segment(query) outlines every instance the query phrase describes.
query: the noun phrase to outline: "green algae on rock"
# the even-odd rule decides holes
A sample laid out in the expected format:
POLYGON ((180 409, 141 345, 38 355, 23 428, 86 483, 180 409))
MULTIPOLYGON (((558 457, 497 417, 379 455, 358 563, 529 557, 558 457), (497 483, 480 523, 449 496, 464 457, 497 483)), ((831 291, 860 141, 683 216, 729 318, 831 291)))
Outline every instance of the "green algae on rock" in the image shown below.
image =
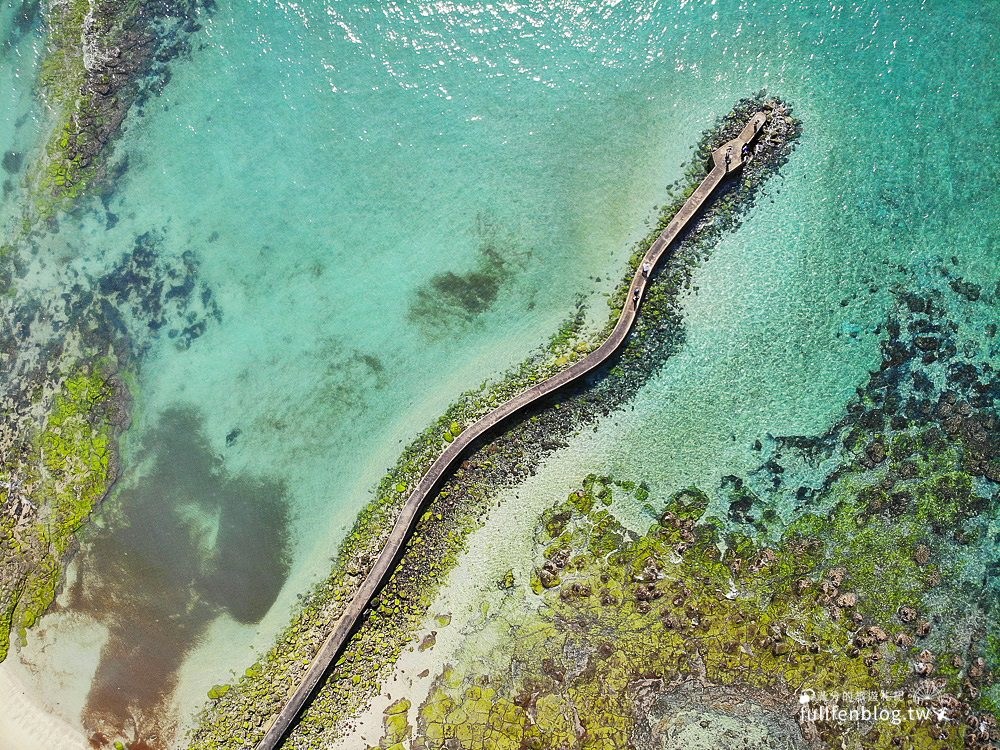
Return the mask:
POLYGON ((178 347, 187 347, 219 313, 209 288, 197 282, 197 261, 191 252, 176 260, 160 256, 155 232, 138 237, 132 249, 94 282, 93 292, 84 286, 77 271, 66 268, 66 292, 52 296, 15 284, 3 295, 0 331, 0 404, 0 521, 3 525, 3 596, 0 602, 0 629, 6 655, 8 631, 22 631, 36 621, 52 601, 73 533, 80 528, 115 478, 112 460, 118 431, 127 423, 127 390, 122 381, 133 376, 138 357, 158 334, 174 339, 178 347))
POLYGON ((47 45, 40 72, 40 84, 53 117, 52 129, 43 153, 29 172, 35 198, 35 208, 42 218, 50 218, 57 210, 69 208, 102 173, 107 144, 116 137, 132 104, 160 90, 168 78, 167 61, 185 50, 186 42, 178 35, 198 29, 196 19, 204 4, 196 0, 171 0, 154 4, 138 0, 123 3, 106 0, 70 0, 60 3, 45 3, 43 15, 46 23, 47 45))
POLYGON ((115 477, 114 448, 115 431, 121 426, 120 403, 124 388, 97 364, 69 375, 50 397, 37 404, 45 412, 42 425, 26 444, 24 435, 3 435, 3 459, 0 465, 0 544, 5 562, 0 580, 0 661, 8 654, 10 633, 15 630, 24 641, 25 633, 53 602, 61 576, 63 562, 76 532, 108 490, 115 477))
MULTIPOLYGON (((48 140, 26 170, 32 201, 26 207, 18 237, 0 247, 0 283, 4 288, 5 324, 0 331, 0 345, 4 350, 3 410, 0 416, 0 541, 4 562, 0 592, 0 661, 7 656, 10 632, 17 631, 21 637, 53 602, 73 536, 113 483, 116 432, 125 425, 125 389, 120 380, 92 361, 113 350, 118 367, 125 367, 135 354, 130 349, 143 329, 155 333, 166 321, 166 314, 186 306, 194 290, 192 259, 186 256, 183 286, 165 285, 161 277, 180 279, 181 273, 158 262, 150 242, 140 236, 134 252, 98 281, 98 295, 76 282, 59 295, 41 296, 18 288, 14 271, 38 246, 34 223, 70 207, 103 172, 108 143, 118 134, 128 108, 157 90, 165 81, 167 61, 185 50, 184 34, 195 31, 199 3, 182 0, 152 4, 69 0, 43 4, 47 41, 38 81, 53 120, 48 140), (130 331, 124 330, 123 312, 129 323, 140 322, 130 331), (36 347, 21 347, 25 337, 32 337, 36 347)), ((206 324, 191 316, 180 333, 180 342, 197 337, 206 324)), ((210 292, 202 288, 202 300, 211 307, 210 292)))
POLYGON ((173 340, 178 348, 187 348, 220 314, 210 288, 198 280, 198 260, 192 251, 176 259, 160 252, 160 234, 150 231, 137 237, 132 247, 100 275, 87 278, 69 263, 59 270, 62 293, 53 294, 16 281, 13 270, 38 258, 39 242, 33 236, 16 249, 17 258, 0 258, 0 279, 12 281, 0 300, 0 483, 0 522, 3 526, 3 597, 0 601, 0 626, 6 655, 8 631, 29 627, 51 603, 74 532, 81 527, 114 479, 114 467, 94 464, 97 454, 114 457, 116 434, 127 423, 127 389, 122 381, 133 379, 141 355, 159 335, 173 340))
MULTIPOLYGON (((744 697, 768 695, 756 719, 731 740, 747 740, 759 734, 752 747, 805 746, 811 741, 847 741, 845 747, 890 748, 906 738, 915 747, 963 747, 974 726, 996 727, 994 717, 979 710, 974 696, 994 683, 985 671, 965 668, 982 660, 982 642, 932 638, 902 605, 889 612, 881 582, 868 576, 869 559, 854 556, 834 529, 855 519, 858 498, 840 485, 829 490, 841 499, 830 517, 808 516, 790 526, 776 546, 761 546, 705 513, 707 497, 698 491, 682 490, 667 502, 660 520, 643 537, 629 532, 613 517, 594 489, 623 484, 592 476, 539 523, 536 575, 548 584, 534 589, 542 604, 503 638, 489 675, 446 666, 421 707, 411 747, 492 750, 499 748, 616 748, 636 746, 637 733, 652 747, 665 740, 648 720, 648 706, 657 700, 668 707, 681 687, 694 693, 736 688, 744 697), (800 697, 834 693, 883 696, 902 717, 925 717, 877 725, 862 733, 826 718, 816 703, 803 710, 800 697), (800 713, 794 735, 780 718, 800 713), (951 713, 948 721, 933 721, 931 708, 951 713)), ((964 602, 962 587, 929 573, 912 592, 913 611, 940 622, 964 602)), ((917 544, 904 544, 892 531, 900 519, 874 518, 867 521, 885 541, 878 557, 888 574, 903 561, 921 557, 917 544)))
POLYGON ((703 740, 721 721, 747 747, 992 748, 1000 737, 997 719, 998 611, 995 538, 990 529, 997 516, 998 373, 967 342, 976 337, 948 317, 949 298, 941 289, 918 294, 898 288, 897 307, 887 322, 882 364, 848 407, 846 417, 821 436, 776 438, 748 477, 726 477, 717 492, 740 509, 718 517, 712 494, 688 487, 668 499, 657 523, 642 537, 626 530, 608 510, 613 494, 638 491, 641 485, 593 476, 538 520, 536 565, 530 589, 542 604, 501 636, 490 666, 454 664, 443 669, 418 715, 412 748, 674 747, 662 732, 695 703, 703 740), (786 485, 802 463, 822 467, 817 487, 786 485), (883 711, 886 721, 851 719, 851 710, 883 711), (787 496, 799 501, 785 520, 774 510, 787 496))

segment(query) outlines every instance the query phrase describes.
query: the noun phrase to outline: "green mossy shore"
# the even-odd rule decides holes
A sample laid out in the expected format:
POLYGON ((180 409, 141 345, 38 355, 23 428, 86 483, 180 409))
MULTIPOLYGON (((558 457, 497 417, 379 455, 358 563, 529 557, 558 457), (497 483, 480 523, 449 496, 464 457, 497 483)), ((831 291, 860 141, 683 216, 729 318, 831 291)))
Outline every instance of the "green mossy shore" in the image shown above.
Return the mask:
POLYGON ((387 713, 381 747, 418 749, 688 747, 839 747, 853 750, 898 748, 994 748, 1000 737, 1000 627, 995 526, 1000 506, 998 374, 970 345, 978 332, 964 331, 948 315, 950 291, 896 289, 897 308, 885 325, 881 364, 829 432, 815 437, 794 436, 755 446, 761 465, 742 477, 727 476, 717 489, 683 488, 664 500, 652 497, 644 484, 592 475, 538 521, 532 579, 510 595, 512 606, 476 628, 476 643, 495 643, 490 654, 464 659, 461 650, 441 671, 413 717, 405 710, 387 713), (624 495, 655 521, 644 535, 628 530, 615 515, 615 498, 624 495), (883 720, 851 718, 850 710, 882 711, 883 720), (783 522, 778 510, 792 496, 799 502, 783 522), (787 476, 810 477, 805 484, 786 486, 787 476))
POLYGON ((39 75, 39 86, 50 115, 49 135, 27 171, 31 200, 21 225, 27 233, 37 220, 47 221, 72 208, 107 171, 108 147, 119 134, 125 118, 136 101, 158 91, 165 81, 168 60, 187 50, 182 34, 199 29, 195 20, 203 8, 199 0, 180 0, 155 4, 132 0, 69 0, 43 4, 46 44, 39 75))
MULTIPOLYGON (((680 316, 675 305, 693 270, 719 233, 733 227, 758 186, 786 160, 799 127, 780 103, 769 102, 780 109, 772 144, 745 174, 721 192, 708 212, 718 220, 684 236, 696 238, 677 251, 650 289, 634 339, 620 361, 596 377, 597 388, 584 388, 567 402, 558 401, 539 414, 528 417, 482 448, 454 473, 425 511, 390 582, 377 598, 366 621, 335 666, 287 742, 288 747, 317 747, 375 693, 422 619, 445 578, 454 567, 470 533, 481 526, 483 515, 500 491, 532 473, 542 456, 562 445, 566 435, 627 400, 678 345, 680 316)), ((585 332, 582 309, 554 335, 548 346, 496 383, 464 394, 402 454, 395 468, 380 481, 375 500, 364 509, 341 547, 332 574, 306 597, 275 645, 242 675, 235 678, 223 696, 216 689, 188 739, 191 750, 252 747, 308 665, 330 627, 379 552, 405 498, 454 433, 528 387, 561 370, 597 346, 608 331, 585 332)), ((656 229, 638 243, 624 278, 630 278, 643 254, 707 170, 707 157, 715 146, 740 131, 750 113, 764 105, 765 95, 740 102, 733 112, 704 134, 682 183, 674 186, 674 199, 664 209, 656 229)), ((620 291, 610 299, 609 329, 620 312, 620 291)))
MULTIPOLYGON (((125 389, 108 364, 82 352, 106 351, 106 346, 89 346, 86 337, 68 329, 62 341, 42 348, 42 360, 21 364, 18 351, 6 352, 4 401, 0 419, 0 554, 4 563, 0 577, 0 662, 7 658, 12 636, 24 643, 27 631, 53 603, 75 534, 113 484, 116 435, 125 422, 125 389)), ((0 249, 0 278, 10 285, 3 291, 13 299, 17 297, 16 280, 9 268, 18 252, 32 245, 30 235, 37 221, 53 219, 59 210, 69 210, 81 196, 97 169, 97 157, 108 137, 97 134, 105 126, 89 87, 96 56, 102 57, 102 45, 114 43, 119 37, 104 34, 89 0, 45 4, 46 44, 39 75, 39 86, 51 116, 50 134, 28 168, 28 198, 18 236, 0 249)), ((123 21, 136 12, 135 4, 121 7, 123 21)))
POLYGON ((65 3, 47 5, 47 48, 42 63, 40 81, 45 100, 52 112, 53 126, 42 156, 36 164, 32 178, 36 204, 40 214, 47 219, 59 208, 68 206, 82 195, 95 170, 92 159, 84 157, 82 147, 87 145, 87 137, 80 125, 80 120, 93 106, 92 97, 87 89, 88 71, 86 66, 83 28, 90 10, 90 0, 69 0, 65 3))
POLYGON ((88 0, 67 0, 62 3, 46 3, 44 14, 46 45, 39 76, 40 89, 51 117, 50 133, 28 172, 31 204, 22 223, 27 231, 36 219, 51 220, 60 211, 70 210, 85 193, 102 168, 107 144, 117 133, 128 107, 127 87, 134 87, 139 63, 137 55, 127 54, 139 42, 130 33, 142 5, 136 0, 123 3, 93 3, 88 0))
POLYGON ((0 575, 0 660, 7 657, 12 632, 24 642, 27 628, 34 624, 54 600, 67 554, 71 551, 73 536, 107 492, 115 476, 114 446, 120 417, 122 386, 96 364, 69 373, 50 395, 40 397, 36 407, 43 415, 39 428, 28 438, 5 434, 0 472, 0 550, 5 564, 0 575))
MULTIPOLYGON (((733 529, 727 519, 706 514, 709 497, 696 487, 679 491, 663 505, 659 520, 643 536, 627 531, 609 510, 615 494, 635 494, 643 485, 590 475, 565 503, 550 510, 539 524, 536 570, 531 586, 541 604, 500 637, 495 671, 487 674, 460 664, 443 668, 410 726, 405 710, 389 714, 381 747, 397 749, 404 733, 415 749, 517 750, 521 748, 575 748, 600 750, 657 745, 658 723, 683 686, 705 696, 705 716, 709 717, 713 690, 736 687, 755 711, 747 709, 726 739, 739 747, 803 747, 808 740, 854 748, 925 748, 964 747, 973 727, 992 722, 994 675, 982 666, 988 646, 981 632, 965 638, 948 627, 970 604, 957 563, 963 554, 951 539, 928 535, 917 505, 895 516, 871 515, 862 488, 879 479, 851 473, 829 488, 837 501, 829 516, 805 515, 789 526, 774 545, 763 546, 733 529), (876 724, 856 733, 850 724, 810 719, 799 699, 807 690, 816 702, 803 706, 814 711, 824 702, 846 700, 900 710, 901 722, 876 724), (950 712, 949 721, 928 719, 930 707, 950 712)), ((933 487, 947 471, 962 473, 953 455, 921 471, 918 482, 933 487)), ((968 491, 960 499, 967 512, 977 499, 968 491)))

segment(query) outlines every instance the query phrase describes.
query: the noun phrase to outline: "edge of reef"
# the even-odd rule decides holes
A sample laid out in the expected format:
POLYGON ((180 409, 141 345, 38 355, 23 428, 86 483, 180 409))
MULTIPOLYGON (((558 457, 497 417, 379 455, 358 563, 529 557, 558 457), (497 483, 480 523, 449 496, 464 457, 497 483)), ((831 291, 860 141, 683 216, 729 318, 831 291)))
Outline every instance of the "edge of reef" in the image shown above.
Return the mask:
POLYGON ((375 498, 360 513, 353 529, 341 544, 331 573, 307 594, 271 648, 231 682, 214 686, 186 741, 191 750, 252 748, 299 680, 322 641, 380 551, 405 498, 443 448, 468 424, 526 388, 556 373, 598 346, 607 336, 627 295, 628 284, 645 252, 707 173, 714 148, 737 135, 750 115, 764 106, 773 112, 754 158, 739 175, 722 185, 708 208, 679 237, 671 256, 654 275, 637 324, 624 350, 579 386, 550 398, 491 439, 478 443, 426 507, 391 578, 373 602, 369 614, 327 676, 287 741, 289 747, 316 748, 372 697, 421 622, 445 578, 454 567, 470 533, 481 526, 481 517, 499 492, 533 474, 543 458, 565 445, 571 435, 623 405, 680 348, 684 338, 680 297, 720 236, 738 226, 769 178, 788 160, 802 129, 786 103, 762 92, 738 102, 730 113, 703 132, 681 179, 673 184, 655 227, 635 247, 616 290, 609 299, 610 312, 607 326, 591 334, 583 331, 585 316, 581 307, 552 337, 547 345, 493 384, 463 394, 404 450, 394 468, 379 482, 375 498))
MULTIPOLYGON (((170 61, 191 51, 190 36, 200 28, 197 18, 213 9, 215 0, 41 0, 45 45, 36 83, 49 114, 48 131, 32 155, 24 176, 25 209, 9 240, 0 245, 0 289, 4 299, 0 343, 0 477, 0 663, 8 656, 12 632, 22 644, 27 631, 55 600, 66 560, 76 547, 75 534, 110 491, 118 475, 118 441, 129 421, 140 343, 125 328, 123 317, 104 297, 112 296, 118 306, 174 312, 190 299, 195 263, 182 268, 162 267, 143 240, 106 278, 109 294, 88 294, 76 286, 56 300, 19 292, 17 280, 25 271, 27 255, 39 252, 39 238, 56 228, 60 214, 73 211, 86 194, 106 200, 128 164, 109 164, 110 147, 122 131, 127 113, 161 92, 170 79, 170 61), (144 288, 122 291, 116 281, 128 275, 144 288), (181 279, 178 287, 161 283, 181 279)), ((38 10, 22 10, 23 34, 34 27, 38 10)), ((154 312, 145 329, 163 326, 166 313, 154 312)))
MULTIPOLYGON (((128 169, 126 163, 112 169, 106 160, 112 144, 122 131, 129 111, 161 93, 171 79, 170 61, 191 51, 190 36, 201 28, 198 17, 215 9, 215 0, 42 0, 42 16, 45 26, 45 45, 38 76, 38 86, 50 115, 49 132, 33 158, 26 179, 30 200, 21 222, 22 235, 30 233, 37 221, 53 222, 58 212, 72 210, 78 199, 105 183, 112 190, 116 171, 128 169)), ((12 248, 0 248, 0 256, 12 248)))

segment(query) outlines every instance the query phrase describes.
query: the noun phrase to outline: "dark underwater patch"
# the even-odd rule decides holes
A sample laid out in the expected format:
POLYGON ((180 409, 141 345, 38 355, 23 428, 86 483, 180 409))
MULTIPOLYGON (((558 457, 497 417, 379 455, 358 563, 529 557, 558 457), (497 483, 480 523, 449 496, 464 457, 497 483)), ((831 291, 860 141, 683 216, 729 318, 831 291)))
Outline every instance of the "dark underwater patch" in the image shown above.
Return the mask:
POLYGON ((316 384, 317 404, 331 414, 345 416, 349 413, 363 410, 373 394, 387 387, 390 383, 384 362, 374 354, 346 346, 340 339, 328 338, 321 341, 313 353, 314 358, 326 364, 323 373, 316 384))
POLYGON ((14 24, 13 28, 19 35, 23 35, 29 32, 34 26, 40 15, 41 5, 40 0, 22 0, 19 8, 14 17, 14 24))
POLYGON ((488 309, 496 299, 503 279, 503 265, 501 260, 496 270, 489 272, 474 271, 461 275, 449 272, 435 276, 431 283, 431 289, 436 299, 470 316, 474 316, 488 309))
POLYGON ((23 154, 15 151, 6 151, 3 156, 2 163, 3 168, 7 173, 12 174, 20 172, 23 164, 23 154))
POLYGON ((363 364, 372 373, 376 375, 380 375, 384 373, 385 367, 382 361, 377 357, 371 354, 361 352, 357 352, 355 356, 359 362, 363 364))
POLYGON ((122 187, 129 172, 130 166, 129 156, 125 154, 120 158, 104 166, 106 178, 97 187, 97 194, 105 210, 110 211, 111 204, 118 192, 122 187))
POLYGON ((512 236, 502 230, 494 223, 479 217, 476 223, 481 242, 475 266, 464 274, 450 271, 436 275, 416 291, 407 316, 428 335, 437 335, 470 323, 492 307, 530 253, 519 247, 512 236))
POLYGON ((288 574, 288 502, 284 485, 269 478, 231 474, 204 435, 201 416, 191 408, 169 409, 145 439, 137 465, 147 464, 152 468, 133 485, 122 490, 116 502, 120 515, 98 534, 81 563, 81 575, 71 597, 70 610, 86 612, 108 627, 111 636, 103 649, 83 714, 88 731, 130 735, 133 720, 138 724, 138 736, 152 743, 156 716, 161 716, 176 684, 177 672, 190 648, 198 642, 211 622, 225 612, 241 623, 258 623, 274 602, 288 574))
POLYGON ((22 0, 18 9, 13 16, 13 24, 4 37, 3 42, 0 46, 0 50, 6 52, 18 45, 25 35, 29 33, 39 19, 41 6, 40 0, 22 0))
POLYGON ((125 254, 113 268, 97 280, 96 286, 101 298, 101 328, 118 337, 133 333, 129 344, 134 351, 143 349, 142 333, 153 335, 164 333, 181 348, 186 348, 206 330, 209 320, 222 318, 209 288, 198 280, 199 261, 193 251, 186 251, 178 257, 160 253, 163 236, 156 232, 148 232, 137 237, 131 251, 125 254))

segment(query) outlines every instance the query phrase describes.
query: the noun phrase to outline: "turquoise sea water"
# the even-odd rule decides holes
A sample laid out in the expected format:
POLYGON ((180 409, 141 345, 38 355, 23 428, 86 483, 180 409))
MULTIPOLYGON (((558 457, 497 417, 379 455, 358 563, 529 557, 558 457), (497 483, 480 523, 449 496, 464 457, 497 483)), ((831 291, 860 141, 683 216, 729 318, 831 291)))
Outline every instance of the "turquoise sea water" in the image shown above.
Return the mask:
POLYGON ((0 7, 0 88, 4 93, 4 104, 0 109, 0 183, 0 226, 8 226, 19 213, 18 193, 21 182, 19 177, 27 168, 30 153, 40 135, 41 106, 35 94, 35 83, 42 44, 37 32, 37 12, 31 11, 27 4, 5 2, 0 7))
MULTIPOLYGON (((327 4, 223 1, 194 36, 191 56, 174 62, 170 84, 129 116, 114 159, 127 167, 111 195, 62 220, 22 283, 55 294, 72 274, 91 280, 141 243, 166 265, 193 259, 205 290, 204 332, 189 343, 136 328, 130 332, 144 351, 121 481, 73 565, 74 588, 34 634, 14 670, 38 699, 80 726, 162 725, 187 718, 210 686, 247 665, 285 622, 297 596, 328 569, 330 556, 397 452, 458 393, 518 362, 573 312, 580 296, 603 318, 604 298, 702 130, 740 98, 765 87, 789 101, 805 125, 800 148, 737 232, 725 238, 695 280, 697 290, 685 301, 687 344, 626 411, 575 442, 567 475, 605 466, 673 487, 741 471, 752 459, 747 446, 763 434, 819 431, 835 418, 877 357, 875 333, 902 265, 955 256, 963 276, 992 291, 997 279, 997 163, 983 143, 997 126, 998 6, 973 2, 833 3, 716 2, 327 4)), ((15 92, 14 106, 0 111, 0 151, 29 151, 39 113, 26 72, 40 43, 37 26, 0 51, 0 82, 15 92)), ((5 3, 0 43, 15 9, 5 3)))

